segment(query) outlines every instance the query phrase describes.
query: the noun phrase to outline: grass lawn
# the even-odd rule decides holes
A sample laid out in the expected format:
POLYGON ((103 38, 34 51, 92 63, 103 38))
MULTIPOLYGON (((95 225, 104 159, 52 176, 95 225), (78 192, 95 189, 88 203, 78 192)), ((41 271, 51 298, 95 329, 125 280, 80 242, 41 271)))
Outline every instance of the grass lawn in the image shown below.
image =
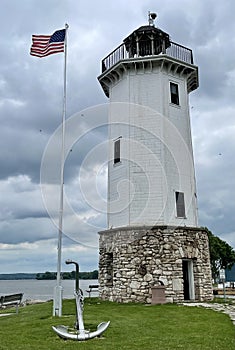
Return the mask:
POLYGON ((235 328, 228 315, 203 308, 180 306, 173 304, 149 306, 138 304, 120 304, 108 302, 102 302, 95 298, 85 300, 84 316, 85 328, 94 331, 100 322, 110 320, 111 324, 102 337, 82 342, 61 339, 52 331, 51 326, 62 324, 72 326, 75 320, 75 300, 67 300, 63 301, 63 314, 62 318, 52 317, 52 302, 20 307, 18 315, 14 314, 8 316, 0 317, 0 350, 21 350, 33 349, 58 350, 62 349, 101 350, 130 350, 134 349, 143 350, 174 350, 178 349, 189 350, 214 350, 218 349, 235 350, 235 328))

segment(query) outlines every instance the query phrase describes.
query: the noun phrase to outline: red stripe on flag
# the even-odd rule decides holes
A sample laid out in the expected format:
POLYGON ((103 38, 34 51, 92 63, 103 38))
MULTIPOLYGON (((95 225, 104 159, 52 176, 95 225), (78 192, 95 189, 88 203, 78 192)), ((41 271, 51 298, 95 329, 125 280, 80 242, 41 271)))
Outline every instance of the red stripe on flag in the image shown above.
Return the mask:
POLYGON ((51 45, 45 50, 41 50, 36 48, 34 49, 31 48, 31 52, 30 53, 31 55, 39 57, 43 57, 47 56, 51 54, 57 53, 64 52, 64 46, 58 45, 51 45))

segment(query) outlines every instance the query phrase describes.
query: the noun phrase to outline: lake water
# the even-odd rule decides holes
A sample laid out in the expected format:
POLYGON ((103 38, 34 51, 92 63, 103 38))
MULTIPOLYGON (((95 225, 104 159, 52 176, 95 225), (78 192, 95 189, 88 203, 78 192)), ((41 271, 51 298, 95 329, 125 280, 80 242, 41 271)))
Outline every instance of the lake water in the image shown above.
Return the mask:
MULTIPOLYGON (((56 280, 0 280, 0 296, 3 295, 19 293, 24 293, 23 300, 40 300, 45 301, 53 299, 54 292, 54 288, 56 285, 56 280)), ((74 298, 75 280, 62 280, 61 282, 63 289, 63 298, 74 298)), ((89 288, 88 286, 92 284, 98 284, 98 280, 80 280, 79 285, 82 290, 85 297, 89 294, 85 291, 89 288)), ((93 292, 90 296, 98 296, 98 292, 93 292)))

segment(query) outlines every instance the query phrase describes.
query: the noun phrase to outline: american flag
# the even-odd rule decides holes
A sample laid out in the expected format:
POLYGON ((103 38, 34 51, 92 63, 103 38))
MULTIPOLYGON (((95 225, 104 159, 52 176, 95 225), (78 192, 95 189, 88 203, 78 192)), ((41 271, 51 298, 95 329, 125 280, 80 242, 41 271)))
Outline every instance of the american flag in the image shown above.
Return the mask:
POLYGON ((32 38, 32 44, 30 52, 31 55, 36 56, 41 58, 49 55, 57 53, 64 52, 64 48, 66 29, 61 29, 63 30, 59 30, 55 31, 52 35, 33 35, 32 38))

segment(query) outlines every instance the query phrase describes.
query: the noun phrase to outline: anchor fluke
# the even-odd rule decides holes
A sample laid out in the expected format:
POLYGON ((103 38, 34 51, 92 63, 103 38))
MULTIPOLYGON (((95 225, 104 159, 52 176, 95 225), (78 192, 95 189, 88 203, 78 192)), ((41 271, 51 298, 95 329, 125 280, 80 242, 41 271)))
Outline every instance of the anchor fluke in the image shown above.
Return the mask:
POLYGON ((97 327, 97 330, 93 332, 90 332, 85 330, 81 332, 80 332, 77 330, 71 331, 69 328, 69 327, 61 325, 59 326, 53 326, 52 328, 61 338, 66 339, 76 340, 81 341, 91 339, 100 336, 108 327, 110 323, 110 321, 108 322, 104 322, 100 323, 97 327))

